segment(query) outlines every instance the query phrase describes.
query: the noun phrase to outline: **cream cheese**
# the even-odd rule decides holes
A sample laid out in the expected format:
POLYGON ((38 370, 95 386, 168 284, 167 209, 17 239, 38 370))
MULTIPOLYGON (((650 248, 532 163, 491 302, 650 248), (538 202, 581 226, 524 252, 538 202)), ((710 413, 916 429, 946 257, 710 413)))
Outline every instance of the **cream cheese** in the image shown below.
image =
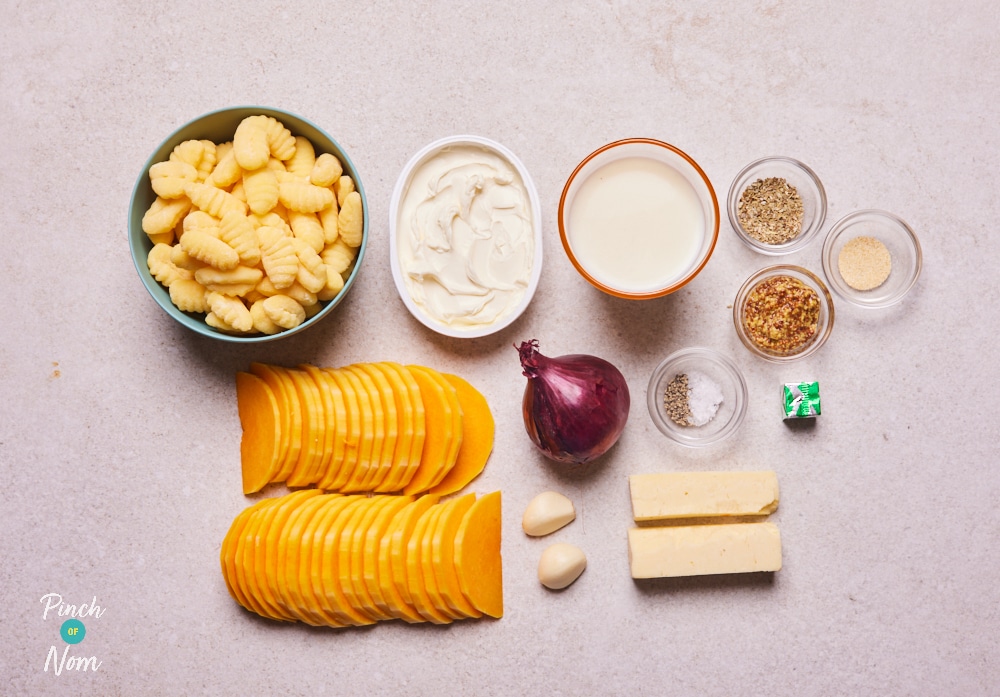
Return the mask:
POLYGON ((520 304, 530 283, 535 255, 535 242, 530 201, 524 182, 509 161, 493 150, 473 144, 449 144, 417 165, 400 196, 397 224, 398 261, 411 299, 434 321, 453 328, 479 328, 500 322, 520 304))

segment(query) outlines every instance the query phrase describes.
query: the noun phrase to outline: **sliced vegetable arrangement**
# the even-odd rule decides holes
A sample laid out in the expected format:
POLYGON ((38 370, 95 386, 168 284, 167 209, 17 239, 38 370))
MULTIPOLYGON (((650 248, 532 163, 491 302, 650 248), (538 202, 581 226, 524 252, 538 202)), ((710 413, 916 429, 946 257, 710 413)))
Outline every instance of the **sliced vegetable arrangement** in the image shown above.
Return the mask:
POLYGON ((407 622, 449 623, 457 619, 502 616, 501 503, 500 491, 479 497, 469 493, 442 503, 435 494, 420 497, 325 494, 316 489, 303 489, 281 497, 265 499, 246 509, 235 519, 222 544, 220 558, 223 575, 231 596, 243 607, 262 616, 280 621, 300 621, 316 626, 342 627, 371 624, 380 620, 401 619, 407 622))
POLYGON ((236 376, 238 410, 243 430, 241 449, 244 494, 254 493, 270 483, 283 482, 292 487, 313 486, 326 491, 447 495, 461 490, 482 471, 491 452, 494 438, 494 421, 487 401, 477 389, 459 376, 443 374, 429 367, 382 362, 360 363, 339 368, 320 368, 305 364, 296 369, 258 363, 236 376))

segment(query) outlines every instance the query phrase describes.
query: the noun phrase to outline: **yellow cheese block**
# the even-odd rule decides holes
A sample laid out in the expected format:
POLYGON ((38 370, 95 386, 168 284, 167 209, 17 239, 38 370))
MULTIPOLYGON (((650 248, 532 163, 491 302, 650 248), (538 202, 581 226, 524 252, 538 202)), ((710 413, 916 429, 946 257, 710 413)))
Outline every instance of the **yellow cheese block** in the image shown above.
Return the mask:
POLYGON ((778 508, 779 494, 776 472, 770 471, 758 472, 679 472, 633 475, 629 477, 629 483, 634 521, 641 522, 676 519, 727 516, 766 516, 778 508))
POLYGON ((781 567, 781 542, 779 530, 772 522, 756 523, 636 528, 628 530, 629 560, 632 577, 636 579, 738 573, 778 571, 781 567))

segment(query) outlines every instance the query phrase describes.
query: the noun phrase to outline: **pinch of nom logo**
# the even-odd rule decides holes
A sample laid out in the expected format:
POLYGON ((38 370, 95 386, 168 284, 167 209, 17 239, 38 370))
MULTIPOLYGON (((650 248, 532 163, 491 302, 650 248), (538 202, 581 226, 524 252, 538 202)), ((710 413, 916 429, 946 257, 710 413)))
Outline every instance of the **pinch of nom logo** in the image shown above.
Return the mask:
POLYGON ((44 669, 47 673, 51 664, 54 675, 59 676, 64 670, 83 671, 97 671, 103 663, 94 656, 86 657, 73 655, 69 653, 71 647, 80 644, 86 636, 87 630, 83 620, 100 619, 107 609, 99 606, 95 595, 90 603, 75 605, 64 602, 62 596, 56 593, 49 593, 41 597, 40 601, 44 606, 42 620, 66 618, 61 622, 59 630, 61 639, 65 644, 61 656, 55 644, 50 647, 45 662, 44 669))

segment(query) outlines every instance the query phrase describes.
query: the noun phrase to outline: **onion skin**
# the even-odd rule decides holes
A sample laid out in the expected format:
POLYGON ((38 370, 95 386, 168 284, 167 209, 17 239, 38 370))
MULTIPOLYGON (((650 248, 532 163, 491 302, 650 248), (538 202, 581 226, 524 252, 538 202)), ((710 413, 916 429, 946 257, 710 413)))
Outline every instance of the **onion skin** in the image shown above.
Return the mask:
POLYGON ((608 361, 594 356, 579 354, 550 358, 538 353, 538 340, 531 340, 518 346, 523 372, 528 379, 522 402, 523 418, 528 435, 541 452, 555 461, 571 465, 584 464, 604 454, 617 442, 626 424, 630 405, 628 386, 622 373, 608 361))

